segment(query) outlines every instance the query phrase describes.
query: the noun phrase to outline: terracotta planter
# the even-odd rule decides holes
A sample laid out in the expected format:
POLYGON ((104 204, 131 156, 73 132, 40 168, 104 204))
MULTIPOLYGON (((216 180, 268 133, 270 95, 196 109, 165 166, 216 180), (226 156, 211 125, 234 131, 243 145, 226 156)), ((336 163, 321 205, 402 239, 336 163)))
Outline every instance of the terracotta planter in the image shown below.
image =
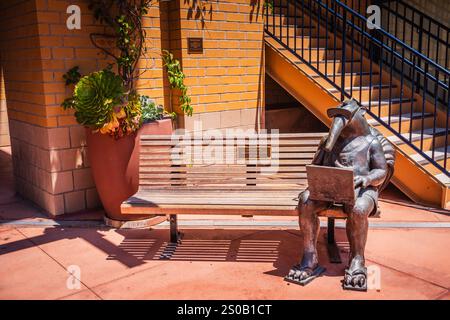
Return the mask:
POLYGON ((145 124, 139 129, 137 133, 115 140, 109 136, 98 133, 92 133, 90 129, 86 129, 87 144, 89 149, 89 158, 92 170, 93 178, 101 201, 108 218, 116 220, 135 220, 148 218, 150 215, 124 215, 121 213, 120 206, 122 202, 137 192, 139 180, 139 139, 142 134, 172 134, 172 119, 164 119, 145 124))

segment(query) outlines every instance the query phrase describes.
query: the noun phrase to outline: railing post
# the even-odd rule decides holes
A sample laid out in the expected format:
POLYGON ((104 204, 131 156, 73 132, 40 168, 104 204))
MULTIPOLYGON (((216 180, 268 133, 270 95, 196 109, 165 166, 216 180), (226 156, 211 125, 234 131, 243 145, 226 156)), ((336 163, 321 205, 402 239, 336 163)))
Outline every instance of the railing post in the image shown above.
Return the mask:
POLYGON ((346 10, 343 10, 343 21, 342 42, 342 46, 341 51, 342 49, 341 56, 341 101, 345 101, 345 80, 346 82, 345 71, 346 51, 346 33, 347 19, 347 15, 346 10))
MULTIPOLYGON (((418 35, 419 35, 418 50, 419 53, 422 53, 423 41, 423 15, 420 15, 418 35)), ((420 89, 420 73, 418 73, 416 82, 418 83, 416 90, 416 93, 419 93, 420 89)), ((414 28, 413 26, 411 32, 414 33, 414 28)), ((413 46, 413 43, 411 43, 411 46, 413 46)), ((419 63, 419 67, 421 67, 420 65, 419 63)), ((414 23, 414 21, 411 22, 414 23)))

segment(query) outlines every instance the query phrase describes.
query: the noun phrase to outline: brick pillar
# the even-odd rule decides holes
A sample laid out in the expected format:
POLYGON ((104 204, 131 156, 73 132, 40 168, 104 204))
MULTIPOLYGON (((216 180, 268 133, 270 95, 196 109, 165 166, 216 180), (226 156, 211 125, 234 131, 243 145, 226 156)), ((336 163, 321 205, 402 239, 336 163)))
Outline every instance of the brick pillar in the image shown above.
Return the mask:
MULTIPOLYGON (((4 84, 3 71, 0 64, 0 147, 5 147, 10 146, 9 128, 7 112, 6 101, 5 89, 4 84)), ((1 58, 0 56, 0 60, 1 62, 1 58)))
MULTIPOLYGON (((52 215, 73 212, 96 207, 100 204, 91 175, 87 155, 84 128, 77 124, 72 111, 63 111, 60 104, 72 91, 65 87, 62 75, 69 69, 78 64, 83 75, 107 67, 108 58, 92 45, 88 35, 93 32, 103 32, 105 27, 95 22, 92 13, 87 7, 87 1, 61 0, 10 0, 0 2, 0 44, 1 64, 4 74, 6 99, 10 121, 10 128, 16 189, 20 194, 36 203, 52 215), (81 30, 68 30, 66 26, 67 7, 74 4, 81 7, 81 30)), ((144 26, 147 30, 149 50, 140 65, 143 70, 138 85, 140 92, 156 98, 158 103, 163 103, 162 70, 160 55, 159 8, 156 3, 144 20, 144 26)))

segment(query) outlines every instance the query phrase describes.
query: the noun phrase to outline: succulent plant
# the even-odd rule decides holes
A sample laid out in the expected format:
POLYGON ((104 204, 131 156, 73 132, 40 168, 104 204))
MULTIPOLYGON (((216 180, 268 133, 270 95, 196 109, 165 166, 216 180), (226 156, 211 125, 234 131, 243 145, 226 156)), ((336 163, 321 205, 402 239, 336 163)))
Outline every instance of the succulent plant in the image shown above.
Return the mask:
POLYGON ((143 96, 140 96, 140 100, 142 112, 142 119, 143 123, 146 123, 151 121, 160 120, 164 118, 165 117, 169 117, 173 119, 175 117, 175 113, 169 113, 165 111, 163 106, 161 105, 157 105, 154 100, 149 97, 145 95, 141 95, 143 96))
POLYGON ((124 93, 123 81, 120 76, 109 70, 102 70, 91 74, 82 78, 75 86, 72 105, 75 110, 75 115, 78 122, 83 125, 96 129, 100 129, 106 124, 114 120, 115 107, 119 106, 123 103, 124 93))

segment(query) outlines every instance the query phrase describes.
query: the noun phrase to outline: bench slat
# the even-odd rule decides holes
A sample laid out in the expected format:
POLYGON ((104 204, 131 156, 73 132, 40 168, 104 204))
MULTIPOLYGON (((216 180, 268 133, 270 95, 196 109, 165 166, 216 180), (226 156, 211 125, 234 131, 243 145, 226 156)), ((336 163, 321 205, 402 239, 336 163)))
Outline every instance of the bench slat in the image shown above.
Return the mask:
MULTIPOLYGON (((165 159, 177 160, 190 159, 197 159, 203 161, 221 160, 232 159, 238 160, 240 158, 237 154, 233 153, 221 153, 216 156, 214 154, 212 157, 208 156, 206 157, 200 153, 193 153, 181 154, 177 153, 171 154, 155 154, 150 152, 148 153, 142 153, 141 159, 152 160, 167 160, 165 159)), ((280 153, 277 155, 274 154, 270 156, 270 159, 311 159, 314 157, 314 153, 280 153)), ((266 159, 266 157, 258 157, 258 159, 266 159)))
MULTIPOLYGON (((154 196, 157 197, 170 197, 174 196, 185 197, 199 198, 212 196, 215 197, 218 195, 223 195, 223 190, 219 189, 200 190, 188 189, 166 190, 168 189, 155 189, 150 191, 141 190, 137 193, 136 197, 150 198, 154 196)), ((243 198, 256 197, 256 198, 267 197, 269 192, 268 190, 249 190, 241 188, 237 190, 227 190, 227 196, 232 197, 239 197, 243 198)), ((270 195, 273 198, 293 198, 297 196, 303 189, 298 189, 296 190, 284 190, 276 192, 271 192, 270 195)))
MULTIPOLYGON (((300 160, 292 159, 276 159, 267 163, 276 163, 282 165, 305 165, 310 164, 312 159, 298 159, 300 160)), ((156 161, 153 159, 147 159, 146 156, 141 156, 140 159, 140 163, 143 165, 168 165, 177 164, 177 162, 173 163, 170 159, 163 161, 160 160, 156 161)), ((213 164, 204 163, 207 165, 211 165, 213 164)), ((180 165, 183 164, 183 165, 186 163, 180 163, 180 165)))
POLYGON ((178 172, 174 173, 140 173, 140 179, 157 179, 161 178, 176 179, 187 179, 195 177, 195 179, 203 180, 207 180, 218 179, 226 177, 232 177, 247 178, 247 179, 251 178, 280 179, 301 178, 305 178, 307 175, 300 173, 280 173, 269 175, 266 177, 258 173, 221 172, 223 173, 212 172, 205 176, 203 172, 191 173, 193 172, 186 173, 182 173, 178 172))
MULTIPOLYGON (((284 133, 278 134, 279 139, 298 139, 315 137, 321 138, 329 133, 323 132, 317 133, 284 133)), ((170 140, 175 138, 173 137, 185 137, 182 135, 142 135, 140 140, 170 140)), ((251 136, 256 136, 261 139, 264 138, 269 138, 274 135, 270 133, 258 133, 251 136)), ((203 135, 194 135, 189 136, 190 139, 195 140, 203 139, 203 135)), ((226 140, 233 140, 237 137, 230 137, 224 136, 223 139, 226 140)), ((242 136, 238 136, 238 138, 245 137, 249 136, 244 135, 242 136)))
MULTIPOLYGON (((192 167, 181 166, 177 167, 161 166, 142 166, 139 170, 140 173, 147 173, 156 172, 160 173, 175 172, 181 172, 183 173, 188 171, 191 174, 205 174, 206 167, 203 166, 199 167, 194 166, 192 167)), ((244 168, 244 170, 238 171, 242 173, 249 172, 247 173, 260 172, 264 170, 260 167, 256 167, 250 168, 245 169, 245 167, 237 167, 233 168, 221 166, 212 166, 208 167, 208 173, 226 173, 231 170, 235 170, 244 168)), ((276 171, 277 173, 294 172, 306 172, 306 166, 300 166, 290 167, 284 166, 282 167, 278 167, 276 171)))
POLYGON ((201 178, 197 179, 192 179, 174 180, 166 179, 168 180, 161 179, 149 180, 141 179, 139 184, 143 186, 148 185, 187 185, 191 185, 193 188, 197 185, 233 184, 238 184, 245 185, 249 184, 264 185, 272 185, 270 184, 281 185, 287 184, 294 185, 303 185, 307 183, 306 179, 279 179, 275 180, 265 179, 238 179, 240 178, 232 179, 217 179, 213 180, 201 178))
MULTIPOLYGON (((160 140, 141 140, 141 146, 179 146, 177 147, 184 146, 190 146, 194 147, 194 144, 188 141, 182 141, 160 140)), ((304 139, 306 140, 283 140, 279 142, 279 146, 310 146, 319 144, 320 140, 304 139)), ((204 146, 220 146, 224 143, 220 141, 213 141, 211 142, 204 142, 197 144, 204 146)), ((248 144, 238 145, 236 146, 243 146, 247 145, 254 146, 254 145, 246 143, 248 144)))
POLYGON ((159 190, 177 191, 184 190, 192 190, 192 189, 200 191, 201 190, 219 190, 222 192, 226 192, 244 190, 259 191, 282 192, 292 190, 296 191, 304 189, 307 187, 304 185, 269 185, 271 186, 264 185, 260 186, 260 185, 255 186, 251 185, 242 185, 244 184, 237 185, 233 185, 213 185, 209 186, 203 185, 199 185, 194 187, 190 186, 180 185, 174 186, 166 185, 160 186, 140 185, 139 188, 140 191, 152 191, 156 189, 159 190))

